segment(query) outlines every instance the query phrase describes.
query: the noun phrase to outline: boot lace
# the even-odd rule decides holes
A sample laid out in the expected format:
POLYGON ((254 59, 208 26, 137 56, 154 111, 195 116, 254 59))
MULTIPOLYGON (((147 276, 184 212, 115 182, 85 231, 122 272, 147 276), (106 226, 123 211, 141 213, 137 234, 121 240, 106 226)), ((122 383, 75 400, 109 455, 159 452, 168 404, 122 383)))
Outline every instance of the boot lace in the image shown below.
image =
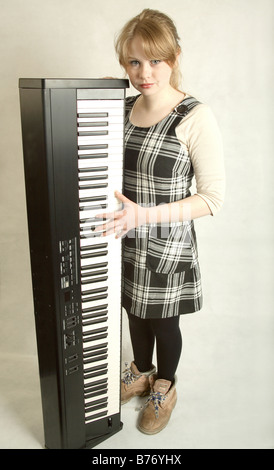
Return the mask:
POLYGON ((159 406, 165 401, 166 397, 167 396, 159 392, 151 392, 145 404, 146 405, 151 402, 154 406, 156 418, 158 419, 159 417, 159 406))
POLYGON ((128 368, 128 363, 125 363, 126 369, 122 372, 125 374, 123 378, 122 377, 122 382, 126 384, 128 386, 130 385, 140 378, 142 374, 138 375, 134 374, 129 366, 128 368))

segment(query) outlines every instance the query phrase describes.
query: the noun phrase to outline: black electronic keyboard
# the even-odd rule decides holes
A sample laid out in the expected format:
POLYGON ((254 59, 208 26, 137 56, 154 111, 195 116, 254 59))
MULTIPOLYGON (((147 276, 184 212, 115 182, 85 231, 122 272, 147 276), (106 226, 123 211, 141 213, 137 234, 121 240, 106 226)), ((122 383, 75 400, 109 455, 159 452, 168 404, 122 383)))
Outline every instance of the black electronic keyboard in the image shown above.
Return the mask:
POLYGON ((34 306, 44 426, 46 448, 77 449, 94 446, 121 429, 120 410, 121 320, 121 242, 112 236, 102 238, 93 229, 102 222, 94 217, 97 213, 119 209, 119 205, 114 196, 115 188, 122 193, 124 142, 124 108, 125 90, 128 86, 127 80, 109 79, 19 79, 26 194, 34 306))

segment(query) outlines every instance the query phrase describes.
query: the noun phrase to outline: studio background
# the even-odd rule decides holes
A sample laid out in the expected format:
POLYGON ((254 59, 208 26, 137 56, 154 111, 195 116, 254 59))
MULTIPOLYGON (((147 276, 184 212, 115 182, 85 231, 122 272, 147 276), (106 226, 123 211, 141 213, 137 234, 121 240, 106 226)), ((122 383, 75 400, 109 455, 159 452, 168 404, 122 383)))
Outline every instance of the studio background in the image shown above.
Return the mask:
MULTIPOLYGON (((21 136, 18 83, 20 77, 43 78, 94 78, 107 76, 124 77, 115 55, 114 37, 126 21, 147 7, 162 10, 174 19, 181 38, 183 83, 182 89, 211 106, 217 118, 223 136, 227 184, 225 204, 218 215, 196 221, 204 295, 204 309, 199 313, 182 317, 183 353, 177 373, 179 399, 169 426, 157 436, 145 436, 136 429, 136 400, 122 408, 123 430, 100 445, 99 448, 179 449, 200 448, 273 448, 274 444, 273 342, 274 332, 273 307, 273 23, 274 4, 272 0, 153 0, 133 2, 123 0, 98 2, 93 0, 0 0, 0 102, 1 106, 0 173, 0 248, 1 252, 0 279, 1 362, 0 367, 0 448, 19 448, 42 449, 44 445, 32 297, 21 136)), ((123 320, 123 362, 132 360, 125 314, 123 320)))

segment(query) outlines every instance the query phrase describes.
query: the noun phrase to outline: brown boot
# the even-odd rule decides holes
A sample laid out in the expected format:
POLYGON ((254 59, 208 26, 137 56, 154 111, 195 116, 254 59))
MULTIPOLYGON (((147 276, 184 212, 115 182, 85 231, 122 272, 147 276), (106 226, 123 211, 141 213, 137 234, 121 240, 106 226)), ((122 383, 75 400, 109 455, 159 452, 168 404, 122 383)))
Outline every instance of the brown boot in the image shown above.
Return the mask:
POLYGON ((172 386, 170 381, 162 379, 158 379, 153 383, 151 379, 151 392, 144 409, 140 417, 138 427, 140 431, 146 434, 155 434, 161 431, 167 425, 177 400, 177 395, 175 385, 175 381, 172 386))
POLYGON ((146 372, 139 372, 134 362, 132 362, 130 368, 128 368, 124 371, 125 375, 121 383, 121 404, 127 403, 132 397, 137 396, 144 396, 149 395, 150 391, 150 386, 149 377, 153 374, 155 374, 156 370, 154 366, 150 371, 146 372))

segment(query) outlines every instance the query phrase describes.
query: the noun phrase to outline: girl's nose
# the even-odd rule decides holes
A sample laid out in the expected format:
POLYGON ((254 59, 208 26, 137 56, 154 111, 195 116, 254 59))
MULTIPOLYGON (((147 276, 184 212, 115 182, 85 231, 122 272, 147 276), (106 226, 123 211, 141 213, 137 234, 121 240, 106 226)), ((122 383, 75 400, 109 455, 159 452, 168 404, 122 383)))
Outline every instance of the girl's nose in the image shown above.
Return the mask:
POLYGON ((150 77, 151 75, 151 71, 150 64, 148 63, 143 63, 140 68, 140 76, 142 79, 146 79, 150 77))

